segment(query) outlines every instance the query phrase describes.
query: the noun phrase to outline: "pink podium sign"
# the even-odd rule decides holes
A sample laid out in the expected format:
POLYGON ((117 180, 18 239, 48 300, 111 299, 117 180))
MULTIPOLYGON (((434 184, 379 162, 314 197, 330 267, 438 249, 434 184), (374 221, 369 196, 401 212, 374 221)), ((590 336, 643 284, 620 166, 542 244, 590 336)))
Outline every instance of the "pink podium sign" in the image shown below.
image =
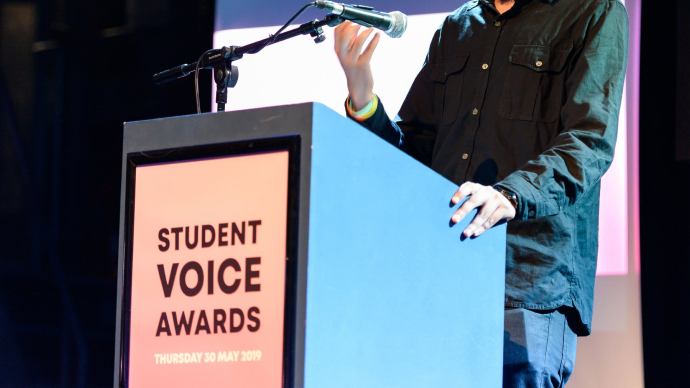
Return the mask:
POLYGON ((286 256, 288 173, 288 151, 266 153, 140 166, 136 168, 131 278, 131 297, 129 355, 129 387, 193 387, 210 386, 255 387, 278 387, 282 384, 286 256))

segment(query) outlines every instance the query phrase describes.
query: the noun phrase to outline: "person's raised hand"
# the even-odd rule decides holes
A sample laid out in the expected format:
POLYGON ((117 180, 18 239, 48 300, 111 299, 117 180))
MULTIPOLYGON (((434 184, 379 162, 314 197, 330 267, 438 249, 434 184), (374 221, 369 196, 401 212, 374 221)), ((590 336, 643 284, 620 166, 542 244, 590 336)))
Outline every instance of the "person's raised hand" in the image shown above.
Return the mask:
POLYGON ((467 237, 478 236, 499 222, 512 220, 516 214, 516 210, 509 200, 502 194, 490 186, 484 186, 476 183, 466 182, 459 189, 453 197, 451 201, 455 204, 460 203, 463 199, 469 196, 468 200, 456 211, 452 217, 452 221, 456 223, 460 222, 463 218, 473 210, 479 209, 473 220, 463 233, 467 237))
POLYGON ((335 28, 335 50, 341 65, 345 73, 347 80, 347 85, 352 105, 355 110, 360 110, 367 106, 372 100, 374 82, 370 64, 371 59, 380 39, 380 34, 376 33, 364 50, 363 49, 365 43, 374 30, 373 28, 368 28, 359 35, 360 25, 347 21, 335 28))

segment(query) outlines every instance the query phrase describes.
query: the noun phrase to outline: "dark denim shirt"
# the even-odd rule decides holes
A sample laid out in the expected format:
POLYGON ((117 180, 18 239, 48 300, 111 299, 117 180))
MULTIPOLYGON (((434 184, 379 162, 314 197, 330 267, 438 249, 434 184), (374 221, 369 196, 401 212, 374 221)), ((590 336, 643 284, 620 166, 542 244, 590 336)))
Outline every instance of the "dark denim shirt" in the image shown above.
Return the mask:
POLYGON ((618 0, 517 0, 512 10, 500 15, 489 0, 472 0, 448 16, 433 38, 425 63, 415 80, 394 122, 389 120, 382 106, 363 125, 457 184, 470 181, 506 190, 518 196, 517 216, 508 225, 505 306, 535 309, 552 309, 564 306, 576 307, 580 318, 575 324, 577 335, 590 334, 597 255, 600 179, 613 160, 627 59, 628 39, 628 22, 626 10, 618 0))

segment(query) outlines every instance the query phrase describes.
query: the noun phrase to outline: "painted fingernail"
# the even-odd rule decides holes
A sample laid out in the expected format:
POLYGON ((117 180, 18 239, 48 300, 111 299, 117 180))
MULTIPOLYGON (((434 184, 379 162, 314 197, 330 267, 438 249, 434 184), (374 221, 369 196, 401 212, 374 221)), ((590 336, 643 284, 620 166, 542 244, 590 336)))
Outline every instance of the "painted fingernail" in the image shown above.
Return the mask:
POLYGON ((455 223, 458 223, 460 220, 461 219, 459 215, 455 215, 452 217, 452 221, 455 223))
POLYGON ((459 198, 457 197, 453 197, 452 200, 453 203, 456 204, 459 202, 459 198))

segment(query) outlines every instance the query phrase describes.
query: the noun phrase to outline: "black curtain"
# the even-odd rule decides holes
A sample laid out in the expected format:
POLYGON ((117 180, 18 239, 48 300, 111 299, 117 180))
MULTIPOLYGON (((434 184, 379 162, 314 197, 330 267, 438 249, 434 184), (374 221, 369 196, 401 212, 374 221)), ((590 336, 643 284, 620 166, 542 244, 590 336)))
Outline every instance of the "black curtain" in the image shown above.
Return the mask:
POLYGON ((681 140, 677 134, 687 133, 689 108, 687 94, 690 89, 689 67, 687 18, 690 14, 690 2, 683 0, 658 2, 643 0, 642 5, 640 112, 640 173, 641 277, 645 379, 646 387, 690 387, 690 375, 687 371, 690 343, 690 206, 687 196, 690 191, 690 164, 679 156, 690 153, 689 149, 677 150, 681 140))

